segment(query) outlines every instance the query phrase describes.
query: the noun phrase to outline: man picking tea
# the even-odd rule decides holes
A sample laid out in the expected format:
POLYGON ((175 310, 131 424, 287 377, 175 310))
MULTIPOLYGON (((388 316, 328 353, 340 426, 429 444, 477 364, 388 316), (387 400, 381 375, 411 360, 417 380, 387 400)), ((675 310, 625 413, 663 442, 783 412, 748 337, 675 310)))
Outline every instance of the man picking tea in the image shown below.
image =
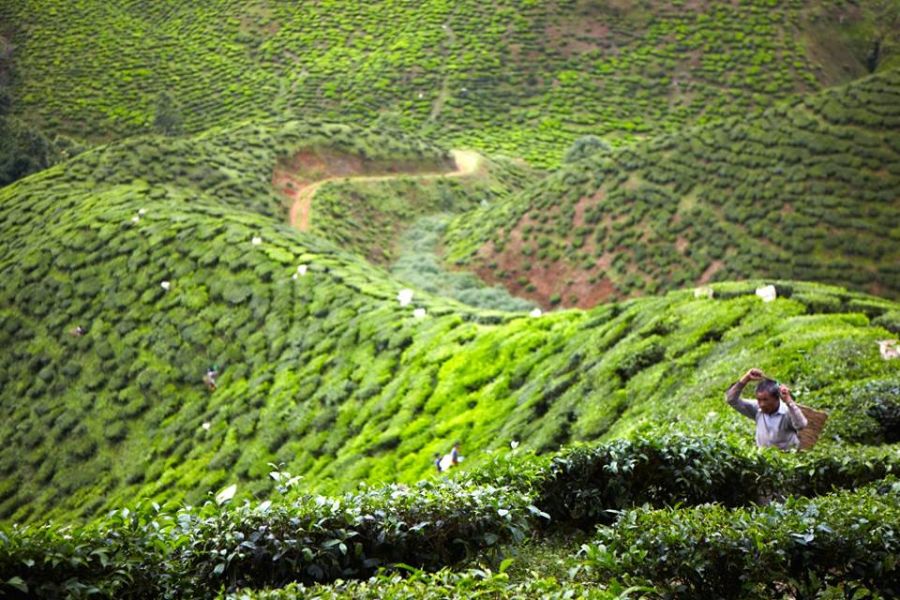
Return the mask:
POLYGON ((756 421, 756 442, 759 447, 774 446, 786 450, 799 447, 798 431, 806 427, 808 423, 806 418, 792 398, 788 387, 766 377, 760 369, 752 368, 726 391, 726 400, 735 410, 756 421), (740 394, 749 381, 759 381, 756 388, 756 401, 741 399, 740 394))

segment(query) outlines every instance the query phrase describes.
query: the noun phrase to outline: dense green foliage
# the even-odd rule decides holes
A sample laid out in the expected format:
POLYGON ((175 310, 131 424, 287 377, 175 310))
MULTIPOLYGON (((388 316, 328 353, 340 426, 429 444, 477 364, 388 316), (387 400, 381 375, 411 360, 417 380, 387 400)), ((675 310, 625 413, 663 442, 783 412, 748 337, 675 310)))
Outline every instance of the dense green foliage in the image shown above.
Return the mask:
MULTIPOLYGON (((365 3, 320 2, 297 5, 267 0, 216 0, 179 4, 129 0, 47 2, 8 0, 0 2, 0 30, 12 30, 22 77, 16 88, 20 114, 50 132, 92 138, 144 133, 158 125, 158 97, 169 93, 188 133, 253 117, 317 115, 335 121, 371 123, 387 110, 405 130, 416 130, 446 143, 523 156, 538 164, 556 164, 573 140, 587 133, 624 141, 765 108, 770 100, 840 82, 864 73, 872 32, 869 4, 860 9, 843 2, 657 2, 512 1, 408 2, 393 0, 365 3)), ((886 56, 879 66, 888 67, 896 57, 886 56)))
POLYGON ((618 510, 647 502, 655 505, 676 503, 695 504, 715 501, 727 506, 746 504, 761 497, 771 482, 768 466, 762 455, 749 455, 722 441, 695 444, 680 437, 663 436, 634 441, 622 440, 595 448, 581 448, 554 458, 540 487, 541 495, 535 503, 549 513, 553 522, 568 521, 584 526, 612 519, 618 510))
POLYGON ((897 227, 900 175, 900 68, 835 89, 781 104, 752 119, 732 119, 587 159, 557 171, 552 177, 508 200, 456 218, 447 234, 448 258, 547 306, 555 293, 563 306, 593 306, 599 300, 645 294, 704 282, 763 276, 833 282, 895 298, 900 294, 900 247, 897 227))
POLYGON ((900 143, 900 6, 898 2, 559 0, 316 2, 209 0, 202 2, 0 0, 0 408, 0 596, 18 598, 455 598, 890 597, 900 595, 900 403, 900 362, 881 355, 900 331, 900 143), (814 450, 788 454, 754 448, 752 423, 724 403, 723 392, 751 366, 788 384, 799 401, 830 415, 814 450), (434 460, 459 440, 466 461, 438 475, 434 460), (764 303, 754 291, 774 284, 778 299, 764 303))
MULTIPOLYGON (((509 550, 503 543, 516 543, 542 529, 567 527, 620 518, 611 529, 601 529, 598 544, 588 546, 580 570, 590 577, 611 574, 628 582, 648 578, 662 589, 674 581, 690 593, 716 597, 781 582, 796 572, 808 592, 846 576, 889 594, 896 582, 896 540, 898 484, 884 476, 900 465, 896 448, 876 458, 872 453, 849 453, 841 470, 820 468, 823 456, 790 456, 743 449, 722 439, 667 434, 652 440, 565 449, 549 460, 521 455, 494 462, 454 480, 367 488, 338 497, 308 495, 288 472, 271 472, 284 495, 261 503, 232 504, 223 493, 200 506, 168 511, 145 505, 116 510, 84 527, 61 528, 48 524, 0 529, 0 581, 43 597, 57 595, 147 598, 181 596, 210 597, 220 590, 235 591, 369 577, 377 568, 435 570, 473 556, 501 558, 509 550), (796 481, 814 481, 816 489, 855 488, 872 481, 882 481, 852 494, 839 493, 804 503, 792 498, 803 493, 796 481), (788 497, 783 505, 730 510, 725 506, 752 505, 761 489, 788 497), (701 589, 711 566, 726 558, 730 561, 706 591, 701 589), (740 549, 756 544, 764 554, 753 559, 740 549), (839 563, 844 548, 852 549, 848 564, 839 563), (682 506, 712 501, 720 504, 689 509, 682 506), (712 531, 715 543, 697 544, 712 531), (769 571, 776 575, 772 580, 753 575, 769 571), (582 507, 573 513, 571 500, 582 507)), ((508 593, 565 593, 568 583, 533 576, 513 581, 503 575, 509 561, 501 562, 500 573, 416 573, 406 582, 385 574, 365 583, 333 584, 327 593, 363 596, 391 588, 409 596, 427 582, 508 593)), ((316 588, 291 587, 268 597, 315 592, 316 588)), ((611 589, 587 588, 596 597, 612 597, 611 589)))
POLYGON ((419 292, 405 308, 396 299, 401 285, 359 258, 317 238, 299 235, 280 222, 281 201, 268 184, 275 159, 313 143, 350 147, 356 153, 428 157, 442 153, 418 141, 381 141, 377 133, 290 122, 279 125, 248 125, 191 139, 144 138, 94 151, 0 191, 2 302, 2 402, 11 415, 1 426, 10 451, 0 456, 0 515, 7 520, 30 520, 39 516, 89 514, 140 494, 161 501, 197 500, 208 490, 238 480, 243 495, 264 495, 271 489, 267 463, 284 463, 316 489, 347 489, 359 481, 417 480, 431 470, 431 455, 460 438, 476 459, 519 438, 530 449, 549 450, 569 441, 627 434, 647 420, 691 420, 711 430, 744 426, 730 413, 708 417, 740 366, 755 362, 835 411, 829 434, 879 442, 878 422, 858 410, 846 395, 872 383, 897 381, 897 364, 881 360, 876 343, 886 332, 868 321, 898 309, 895 303, 821 286, 779 283, 782 299, 766 305, 753 295, 754 283, 716 286, 717 300, 695 299, 689 292, 537 318, 475 310, 419 292), (222 366, 219 390, 209 395, 200 380, 210 363, 222 366), (87 331, 80 337, 68 333, 78 325, 87 331), (174 162, 190 153, 195 162, 174 162))
POLYGON ((580 582, 560 581, 552 577, 543 577, 536 573, 521 581, 514 580, 505 572, 493 572, 488 568, 475 568, 460 572, 446 569, 434 574, 414 570, 411 575, 397 574, 383 574, 365 581, 350 580, 320 586, 290 585, 280 589, 260 592, 245 591, 224 596, 229 600, 289 600, 311 597, 323 600, 380 600, 384 598, 399 600, 464 600, 475 597, 500 598, 539 598, 549 600, 614 600, 627 598, 635 589, 626 590, 619 586, 593 586, 580 582))
POLYGON ((699 438, 662 429, 642 434, 638 439, 616 440, 602 445, 580 445, 565 449, 550 457, 518 454, 494 460, 462 476, 470 484, 499 484, 534 495, 534 505, 550 518, 542 525, 552 528, 561 526, 588 529, 598 523, 609 523, 624 509, 646 504, 654 506, 694 505, 713 502, 730 508, 794 496, 813 496, 831 493, 837 489, 854 489, 881 479, 900 470, 900 451, 895 447, 855 447, 791 454, 749 451, 734 441, 717 436, 699 438))
POLYGON ((885 597, 896 597, 900 590, 900 483, 892 479, 859 491, 812 499, 798 499, 762 507, 733 510, 717 505, 704 506, 693 509, 637 510, 628 512, 611 528, 601 528, 596 545, 586 547, 586 562, 597 569, 598 575, 650 580, 663 590, 690 598, 770 598, 783 595, 807 597, 822 589, 826 584, 845 583, 850 591, 854 585, 877 591, 885 597))
POLYGON ((222 506, 225 500, 168 514, 152 506, 114 512, 70 533, 47 525, 12 529, 0 533, 0 582, 18 578, 31 592, 43 597, 72 593, 77 596, 99 593, 108 597, 151 598, 165 596, 209 597, 222 588, 274 586, 294 581, 311 582, 372 574, 378 566, 400 563, 435 569, 502 542, 521 540, 533 515, 524 494, 489 487, 465 488, 447 481, 437 484, 424 482, 413 488, 394 486, 362 491, 339 498, 303 495, 288 501, 222 506))

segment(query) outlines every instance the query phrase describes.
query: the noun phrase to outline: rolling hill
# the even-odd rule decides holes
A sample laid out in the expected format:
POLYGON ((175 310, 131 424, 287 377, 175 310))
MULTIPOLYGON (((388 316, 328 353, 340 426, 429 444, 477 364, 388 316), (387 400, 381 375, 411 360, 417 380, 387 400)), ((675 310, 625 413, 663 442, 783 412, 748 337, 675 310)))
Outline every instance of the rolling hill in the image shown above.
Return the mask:
MULTIPOLYGON (((272 487, 269 462, 306 477, 310 489, 341 490, 363 481, 415 481, 431 471, 430 456, 458 438, 476 458, 519 438, 526 447, 547 451, 572 441, 621 436, 649 421, 698 418, 712 431, 735 424, 732 414, 706 420, 739 363, 758 362, 815 394, 816 403, 847 411, 841 392, 896 379, 896 366, 879 358, 876 341, 890 334, 869 321, 896 328, 896 303, 831 288, 785 282, 778 285, 784 298, 771 305, 760 304, 750 283, 716 287, 720 300, 697 300, 688 292, 538 317, 477 309, 417 291, 407 307, 396 300, 403 285, 380 268, 320 237, 299 233, 284 222, 286 210, 270 179, 278 161, 314 146, 375 161, 445 161, 446 153, 417 139, 384 139, 374 132, 338 125, 285 122, 226 129, 187 139, 142 138, 100 148, 0 191, 3 334, 3 403, 12 417, 4 422, 2 513, 5 519, 26 520, 52 515, 87 516, 138 495, 168 501, 201 499, 209 490, 238 481, 244 494, 266 494, 272 487), (223 370, 218 391, 209 395, 200 378, 213 362, 223 370), (676 410, 662 398, 697 408, 676 410), (777 353, 769 352, 771 338, 781 339, 777 353)), ((864 427, 835 415, 833 432, 847 438, 874 439, 875 421, 864 427)))
MULTIPOLYGON (((164 115, 167 130, 176 124, 187 134, 252 118, 316 116, 333 121, 370 123, 381 116, 448 145, 525 157, 536 165, 557 165, 566 146, 588 132, 621 143, 727 117, 763 111, 773 99, 845 82, 867 72, 867 58, 883 17, 867 3, 771 2, 637 2, 562 0, 551 2, 407 2, 392 0, 362 4, 222 0, 183 4, 129 0, 38 3, 6 0, 0 3, 0 32, 9 40, 15 72, 14 112, 46 131, 97 142, 149 131, 164 115)), ((888 42, 877 67, 892 65, 888 42)))
POLYGON ((456 217, 445 236, 446 259, 545 306, 593 306, 598 302, 716 281, 762 276, 838 283, 892 298, 900 296, 900 231, 897 227, 900 204, 900 70, 890 70, 844 86, 779 104, 755 118, 733 118, 614 151, 601 151, 558 170, 542 182, 510 198, 456 217))
POLYGON ((900 596, 900 359, 900 228, 900 7, 896 0, 865 2, 650 0, 283 2, 274 1, 0 0, 0 181, 19 179, 0 188, 0 348, 0 597, 274 600, 293 598, 635 598, 887 598, 900 596), (815 448, 792 454, 755 448, 751 423, 724 403, 723 391, 751 366, 789 385, 800 403, 829 413, 815 448), (464 462, 438 474, 434 460, 460 441, 464 462), (778 298, 762 300, 760 286, 773 286, 778 298))

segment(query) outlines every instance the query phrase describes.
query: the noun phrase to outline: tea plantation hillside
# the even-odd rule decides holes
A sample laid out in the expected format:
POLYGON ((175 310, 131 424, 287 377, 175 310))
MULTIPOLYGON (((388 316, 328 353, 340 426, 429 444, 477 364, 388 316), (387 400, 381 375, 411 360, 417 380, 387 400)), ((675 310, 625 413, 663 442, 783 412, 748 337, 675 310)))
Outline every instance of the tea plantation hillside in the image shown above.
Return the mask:
POLYGON ((647 423, 685 420, 698 430, 717 431, 746 425, 722 408, 721 393, 741 368, 754 363, 807 391, 812 402, 835 410, 828 432, 846 442, 880 443, 884 435, 877 420, 850 409, 861 403, 874 406, 897 379, 897 363, 881 360, 876 342, 897 329, 897 303, 828 287, 781 281, 779 301, 763 305, 753 293, 755 283, 719 285, 716 299, 697 299, 689 292, 537 317, 476 309, 416 291, 407 306, 397 300, 402 285, 378 268, 324 239, 289 228, 270 176, 277 162, 306 148, 326 146, 384 161, 446 161, 446 152, 414 138, 391 138, 341 125, 279 122, 216 130, 190 139, 141 138, 98 149, 0 191, 2 346, 2 404, 9 416, 2 425, 6 448, 0 457, 2 519, 10 521, 86 516, 142 496, 165 502, 201 500, 208 491, 236 482, 243 497, 270 493, 272 462, 302 476, 308 490, 343 490, 365 481, 416 481, 432 472, 431 456, 459 438, 475 464, 515 439, 536 450, 551 451, 568 442, 626 435, 647 423), (218 391, 209 394, 200 379, 212 363, 222 370, 218 391))
POLYGON ((317 189, 311 201, 308 230, 357 253, 378 264, 392 264, 398 257, 400 236, 421 218, 439 214, 456 214, 500 201, 535 184, 543 174, 529 168, 520 162, 502 158, 488 158, 477 156, 478 162, 471 174, 453 173, 443 178, 428 174, 403 174, 371 178, 350 178, 329 182, 317 189))
POLYGON ((744 2, 587 2, 583 0, 462 2, 388 0, 363 3, 211 0, 185 3, 122 0, 0 1, 0 31, 14 67, 14 113, 51 134, 62 133, 93 141, 147 132, 192 132, 253 117, 314 116, 347 122, 370 122, 381 117, 455 147, 466 146, 520 156, 539 165, 557 165, 566 146, 585 133, 600 135, 618 143, 724 117, 759 112, 775 99, 847 81, 897 62, 890 52, 898 32, 884 28, 897 8, 889 2, 869 3, 752 0, 744 2), (877 40, 884 50, 872 53, 877 40))
POLYGON ((0 598, 286 600, 290 598, 514 598, 881 599, 900 595, 900 1, 557 0, 316 2, 92 0, 0 0, 0 500, 0 598), (814 447, 795 453, 756 448, 753 423, 726 404, 724 391, 752 366, 788 385, 799 402, 829 415, 814 447), (446 468, 452 446, 463 456, 446 468))
POLYGON ((612 152, 600 151, 564 167, 526 192, 454 219, 446 235, 447 259, 546 306, 593 306, 598 302, 709 282, 763 276, 832 282, 892 298, 900 297, 900 143, 900 70, 895 69, 817 94, 784 102, 751 119, 737 118, 691 129, 612 152))

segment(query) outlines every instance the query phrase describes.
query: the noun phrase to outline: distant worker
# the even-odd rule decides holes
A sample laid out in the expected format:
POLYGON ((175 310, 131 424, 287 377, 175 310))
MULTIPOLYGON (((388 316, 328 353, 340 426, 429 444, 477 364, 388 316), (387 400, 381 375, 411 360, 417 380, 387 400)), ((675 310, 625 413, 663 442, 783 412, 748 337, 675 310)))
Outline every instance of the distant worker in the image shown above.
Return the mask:
POLYGON ((85 334, 85 330, 82 326, 78 325, 71 331, 71 335, 75 336, 76 337, 80 337, 84 335, 85 334))
POLYGON ((203 380, 207 387, 210 392, 216 391, 217 387, 216 380, 218 376, 218 365, 214 365, 208 369, 203 379, 203 380))
POLYGON ((453 446, 450 453, 451 461, 452 466, 456 466, 464 459, 459 453, 461 445, 460 441, 456 441, 453 446))
POLYGON ((435 464, 439 472, 445 472, 456 466, 465 458, 459 454, 460 446, 460 442, 458 441, 454 443, 454 444, 450 452, 442 456, 435 454, 435 464))
POLYGON ((752 368, 726 391, 726 402, 736 410, 756 422, 756 442, 758 447, 775 446, 782 450, 799 448, 800 443, 798 432, 808 426, 807 419, 793 399, 787 386, 781 385, 776 381, 766 377, 760 369, 752 368), (756 402, 739 398, 742 390, 751 381, 759 381, 756 388, 756 402))

